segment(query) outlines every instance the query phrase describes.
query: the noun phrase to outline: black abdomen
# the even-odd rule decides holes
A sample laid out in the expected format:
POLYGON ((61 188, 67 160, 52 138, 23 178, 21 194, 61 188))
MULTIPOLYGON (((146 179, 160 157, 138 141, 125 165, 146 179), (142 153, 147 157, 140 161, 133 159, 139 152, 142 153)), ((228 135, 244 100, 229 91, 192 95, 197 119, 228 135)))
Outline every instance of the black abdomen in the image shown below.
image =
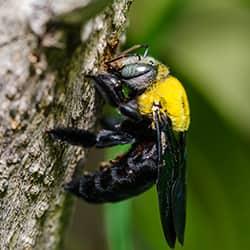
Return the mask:
POLYGON ((156 182, 157 174, 157 167, 156 162, 157 158, 156 153, 156 147, 154 143, 150 142, 140 142, 140 144, 134 144, 130 150, 124 155, 110 162, 110 166, 106 166, 97 171, 92 172, 72 180, 72 181, 65 186, 65 189, 84 199, 88 202, 95 203, 114 202, 123 200, 131 197, 143 192, 151 187, 156 182))

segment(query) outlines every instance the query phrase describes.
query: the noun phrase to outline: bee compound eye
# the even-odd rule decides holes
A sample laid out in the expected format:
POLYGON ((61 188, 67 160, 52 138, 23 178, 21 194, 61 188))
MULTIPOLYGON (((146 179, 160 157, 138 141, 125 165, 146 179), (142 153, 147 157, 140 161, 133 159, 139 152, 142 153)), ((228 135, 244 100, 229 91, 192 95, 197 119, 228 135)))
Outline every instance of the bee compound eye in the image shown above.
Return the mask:
POLYGON ((155 69, 151 66, 153 65, 144 64, 140 64, 137 63, 133 64, 125 65, 121 70, 121 76, 126 79, 134 78, 142 75, 150 71, 154 70, 155 69))

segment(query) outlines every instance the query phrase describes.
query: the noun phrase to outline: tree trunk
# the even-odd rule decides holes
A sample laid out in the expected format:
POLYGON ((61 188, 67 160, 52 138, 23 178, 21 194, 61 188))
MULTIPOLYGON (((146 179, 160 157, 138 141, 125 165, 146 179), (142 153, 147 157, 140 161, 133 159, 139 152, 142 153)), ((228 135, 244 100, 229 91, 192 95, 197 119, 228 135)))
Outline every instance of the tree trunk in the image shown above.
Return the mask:
POLYGON ((65 1, 47 0, 18 0, 0 0, 0 249, 54 249, 59 248, 68 216, 66 203, 68 199, 63 190, 62 184, 70 180, 78 160, 84 156, 84 151, 76 147, 69 146, 59 142, 55 142, 48 138, 45 131, 56 126, 74 126, 86 129, 93 129, 96 120, 95 93, 93 87, 84 76, 89 73, 98 71, 102 66, 103 61, 111 57, 115 52, 125 28, 128 9, 133 0, 116 0, 93 19, 87 22, 83 28, 81 37, 84 43, 80 44, 80 24, 84 19, 85 7, 89 4, 93 4, 88 0, 69 0, 65 1), (71 16, 81 18, 71 20, 71 16), (72 36, 78 33, 79 39, 72 36))

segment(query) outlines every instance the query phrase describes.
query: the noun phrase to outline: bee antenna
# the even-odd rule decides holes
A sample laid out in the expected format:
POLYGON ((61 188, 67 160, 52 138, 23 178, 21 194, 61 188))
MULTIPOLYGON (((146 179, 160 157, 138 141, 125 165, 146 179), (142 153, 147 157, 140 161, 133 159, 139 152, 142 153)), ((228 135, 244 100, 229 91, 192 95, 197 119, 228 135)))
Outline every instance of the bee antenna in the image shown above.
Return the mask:
POLYGON ((146 57, 148 55, 149 47, 148 45, 144 45, 144 47, 143 47, 145 50, 143 56, 144 57, 146 57))
MULTIPOLYGON (((146 44, 138 44, 136 45, 135 45, 128 49, 122 52, 121 54, 114 58, 110 60, 105 62, 105 64, 109 64, 122 58, 127 57, 128 57, 130 53, 134 51, 139 49, 144 48, 143 58, 144 56, 145 58, 148 54, 149 46, 146 44)), ((139 57, 137 53, 136 56, 138 56, 140 61, 140 55, 139 57)))

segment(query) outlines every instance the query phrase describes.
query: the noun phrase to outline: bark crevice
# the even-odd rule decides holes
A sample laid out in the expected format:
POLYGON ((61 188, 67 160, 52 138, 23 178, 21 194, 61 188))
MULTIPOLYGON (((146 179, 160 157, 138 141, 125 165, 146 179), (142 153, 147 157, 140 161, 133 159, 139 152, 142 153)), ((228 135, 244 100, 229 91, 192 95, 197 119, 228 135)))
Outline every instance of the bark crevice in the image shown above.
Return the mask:
MULTIPOLYGON (((51 15, 44 6, 49 2, 55 5, 58 1, 40 1, 45 4, 38 9, 32 5, 35 1, 18 1, 18 5, 14 0, 0 2, 0 219, 1 223, 0 232, 0 249, 56 249, 61 241, 68 210, 64 208, 68 200, 61 186, 71 178, 77 163, 79 159, 86 155, 82 149, 55 142, 46 136, 45 131, 58 125, 63 126, 75 126, 86 129, 91 129, 95 126, 96 118, 95 92, 92 86, 84 76, 87 73, 98 71, 102 66, 102 62, 114 54, 126 27, 126 19, 131 0, 114 0, 112 4, 85 25, 84 43, 63 63, 60 59, 64 55, 68 55, 66 49, 63 45, 63 25, 60 30, 46 31, 46 24, 56 16, 72 11, 72 6, 59 9, 51 15), (49 54, 45 53, 47 48, 58 50, 58 63, 61 67, 53 67, 48 59, 49 54), (43 19, 37 19, 37 12, 43 19)), ((77 7, 86 6, 90 1, 79 1, 77 7)))

